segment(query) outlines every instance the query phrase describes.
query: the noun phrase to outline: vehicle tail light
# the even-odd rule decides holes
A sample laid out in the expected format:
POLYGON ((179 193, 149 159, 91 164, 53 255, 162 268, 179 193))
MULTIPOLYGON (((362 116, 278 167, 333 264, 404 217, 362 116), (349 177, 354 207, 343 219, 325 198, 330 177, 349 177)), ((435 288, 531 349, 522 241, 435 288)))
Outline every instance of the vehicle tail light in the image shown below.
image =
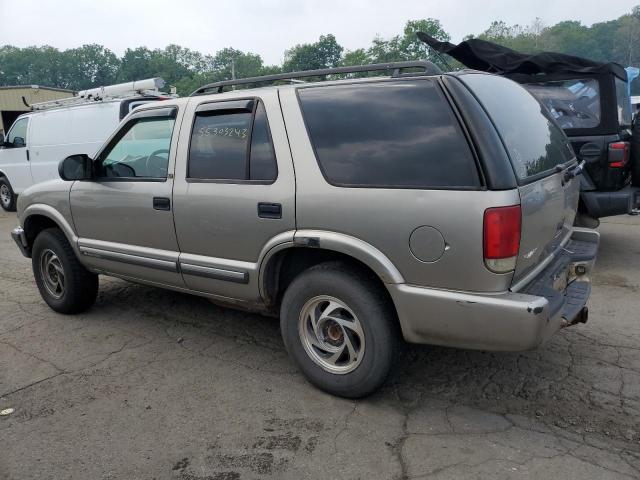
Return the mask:
POLYGON ((483 239, 484 257, 485 265, 492 271, 498 273, 505 273, 514 270, 520 246, 521 232, 521 209, 520 205, 491 208, 484 211, 483 239))
POLYGON ((616 142, 609 144, 608 151, 609 167, 614 168, 623 168, 628 164, 630 150, 630 146, 629 142, 616 142))

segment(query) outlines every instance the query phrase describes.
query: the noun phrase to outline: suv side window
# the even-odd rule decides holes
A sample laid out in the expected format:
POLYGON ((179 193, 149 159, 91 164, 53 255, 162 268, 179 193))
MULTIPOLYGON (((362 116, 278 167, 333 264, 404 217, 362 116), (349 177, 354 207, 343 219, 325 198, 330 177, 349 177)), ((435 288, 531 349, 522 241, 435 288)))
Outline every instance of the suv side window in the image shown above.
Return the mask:
POLYGON ((117 178, 151 180, 167 179, 168 165, 171 141, 175 120, 174 116, 151 116, 132 119, 118 134, 97 161, 95 174, 97 178, 108 179, 117 178))
POLYGON ((237 182, 273 183, 277 176, 277 164, 265 109, 263 102, 255 101, 253 111, 218 109, 196 112, 190 143, 187 178, 193 180, 207 180, 237 182))
POLYGON ((16 147, 22 147, 26 146, 27 138, 27 130, 29 118, 23 118, 16 121, 8 134, 7 141, 8 143, 12 143, 16 147), (22 143, 17 145, 15 143, 16 138, 22 139, 22 143))
POLYGON ((298 90, 304 116, 321 170, 329 183, 347 187, 415 188, 431 189, 454 188, 479 188, 480 182, 477 167, 465 137, 446 99, 434 81, 425 79, 302 88, 298 90))

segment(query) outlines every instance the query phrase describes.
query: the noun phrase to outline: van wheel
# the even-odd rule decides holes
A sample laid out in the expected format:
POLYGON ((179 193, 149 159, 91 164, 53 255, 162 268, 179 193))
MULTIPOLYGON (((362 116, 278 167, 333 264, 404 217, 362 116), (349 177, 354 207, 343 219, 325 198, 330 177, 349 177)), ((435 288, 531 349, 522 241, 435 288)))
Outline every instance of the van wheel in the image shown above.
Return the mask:
POLYGON ((397 317, 384 292, 366 273, 355 270, 340 262, 329 262, 312 267, 296 277, 287 289, 282 302, 280 315, 282 336, 288 352, 311 383, 330 394, 350 398, 363 397, 377 390, 386 380, 397 356, 399 340, 397 317))
POLYGON ((16 198, 11 186, 7 178, 5 177, 0 177, 0 205, 5 211, 10 212, 14 212, 16 209, 16 198))
POLYGON ((80 264, 71 246, 62 232, 56 228, 51 228, 43 231, 36 237, 32 252, 32 266, 36 283, 42 297, 49 306, 56 312, 69 314, 82 312, 94 304, 98 291, 98 276, 90 272, 80 264))

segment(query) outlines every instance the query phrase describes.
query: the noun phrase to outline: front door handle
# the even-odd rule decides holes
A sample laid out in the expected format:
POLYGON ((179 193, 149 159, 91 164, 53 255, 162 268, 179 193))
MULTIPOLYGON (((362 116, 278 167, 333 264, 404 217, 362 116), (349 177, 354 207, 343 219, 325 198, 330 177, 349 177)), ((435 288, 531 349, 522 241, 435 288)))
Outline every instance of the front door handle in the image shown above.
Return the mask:
POLYGON ((153 197, 153 208, 156 210, 169 211, 170 209, 170 199, 166 197, 153 197))
POLYGON ((277 219, 282 219, 282 205, 278 203, 273 203, 259 202, 258 205, 258 215, 260 218, 277 219))

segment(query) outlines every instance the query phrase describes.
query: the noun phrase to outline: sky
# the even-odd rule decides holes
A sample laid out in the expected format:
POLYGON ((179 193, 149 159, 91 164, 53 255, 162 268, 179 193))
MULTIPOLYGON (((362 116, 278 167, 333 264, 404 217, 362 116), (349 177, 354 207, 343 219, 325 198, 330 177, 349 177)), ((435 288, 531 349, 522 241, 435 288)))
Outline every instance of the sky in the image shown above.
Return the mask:
POLYGON ((578 20, 587 25, 614 19, 630 11, 640 0, 453 0, 172 0, 105 0, 101 1, 75 0, 0 0, 0 45, 9 44, 20 47, 45 44, 62 49, 71 48, 90 43, 99 43, 121 56, 128 47, 145 46, 151 48, 162 48, 173 43, 208 54, 230 47, 259 54, 268 65, 282 63, 285 50, 296 44, 315 42, 321 34, 333 33, 342 46, 350 50, 369 46, 376 34, 386 38, 401 33, 407 20, 431 17, 439 19, 454 41, 460 41, 465 35, 483 32, 493 20, 503 20, 509 24, 528 25, 539 16, 545 25, 551 25, 564 20, 578 20))

